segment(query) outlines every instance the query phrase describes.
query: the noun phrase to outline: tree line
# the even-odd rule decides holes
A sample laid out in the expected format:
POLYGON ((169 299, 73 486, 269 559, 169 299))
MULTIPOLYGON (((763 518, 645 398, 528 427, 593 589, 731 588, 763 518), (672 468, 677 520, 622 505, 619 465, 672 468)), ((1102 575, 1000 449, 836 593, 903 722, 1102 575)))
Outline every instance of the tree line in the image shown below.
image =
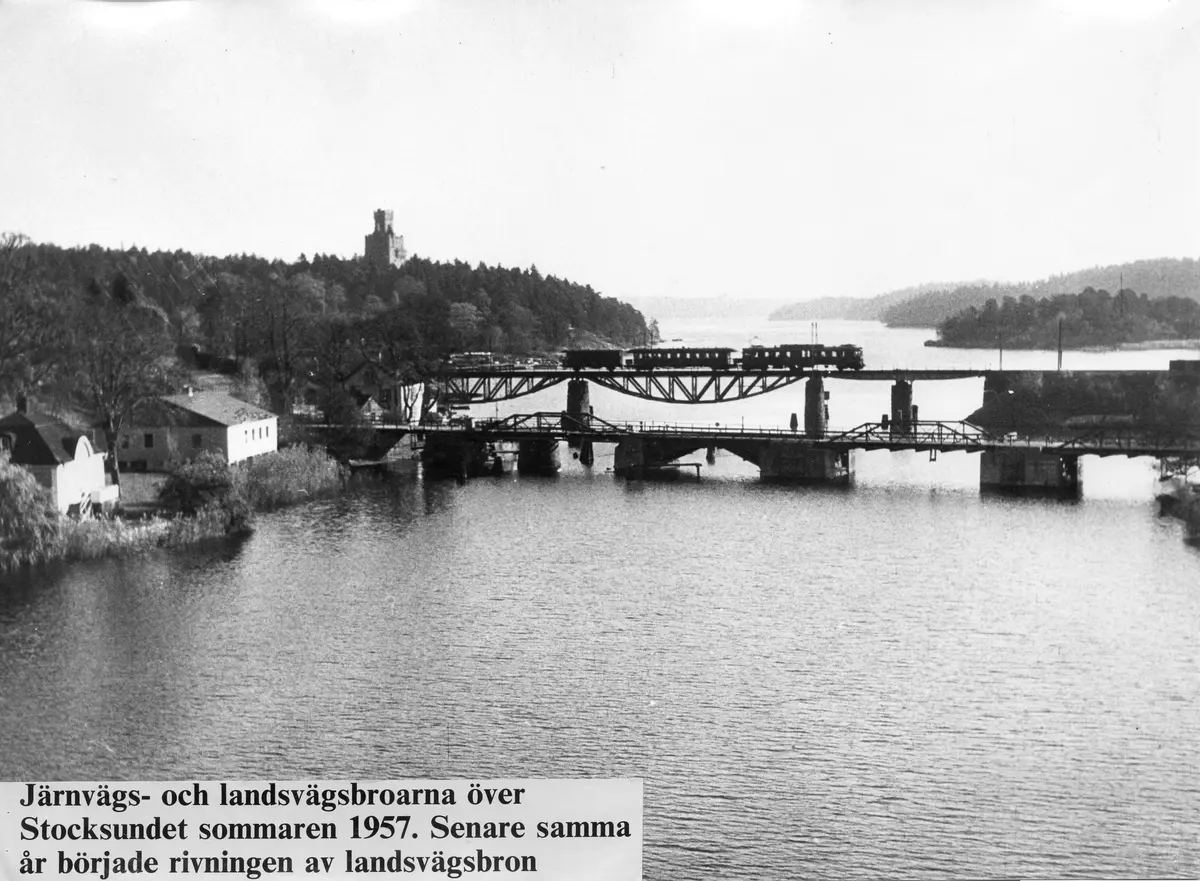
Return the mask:
POLYGON ((1101 289, 1114 285, 1144 292, 1153 298, 1173 296, 1200 300, 1200 260, 1160 258, 1085 269, 1029 282, 1003 283, 988 281, 970 281, 954 283, 927 283, 864 299, 845 297, 822 297, 792 304, 776 310, 769 316, 771 320, 825 319, 878 320, 891 327, 935 327, 942 321, 970 307, 983 307, 990 298, 1000 302, 1006 297, 1017 299, 1028 296, 1038 299, 1077 292, 1088 288, 1101 289))
POLYGON ((0 401, 9 407, 19 394, 35 391, 39 397, 86 413, 101 428, 110 451, 141 400, 180 388, 195 362, 236 373, 243 398, 287 414, 303 390, 318 386, 331 404, 346 396, 346 382, 366 365, 398 384, 432 378, 448 353, 481 349, 516 355, 544 353, 564 346, 573 332, 587 332, 624 346, 645 340, 648 330, 640 311, 582 285, 529 270, 412 258, 399 267, 375 268, 362 259, 319 255, 289 263, 244 254, 221 257, 140 249, 62 248, 10 233, 0 235, 0 401))
POLYGON ((1088 287, 1078 294, 1067 294, 1035 299, 1029 295, 988 299, 982 307, 971 306, 941 321, 937 326, 939 337, 937 345, 966 348, 994 348, 1000 344, 1009 348, 1056 349, 1060 341, 1065 348, 1167 340, 1200 339, 1200 303, 1193 299, 1173 296, 1153 298, 1126 288, 1116 294, 1088 287))

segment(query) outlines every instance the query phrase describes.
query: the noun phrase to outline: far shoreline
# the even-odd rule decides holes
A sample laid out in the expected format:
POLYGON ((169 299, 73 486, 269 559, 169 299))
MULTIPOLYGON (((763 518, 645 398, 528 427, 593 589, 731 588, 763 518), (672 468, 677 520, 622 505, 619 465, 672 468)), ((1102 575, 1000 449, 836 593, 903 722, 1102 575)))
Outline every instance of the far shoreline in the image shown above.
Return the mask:
MULTIPOLYGON (((1145 351, 1178 349, 1183 350, 1194 349, 1200 351, 1200 339, 1154 340, 1073 347, 1064 347, 1063 351, 1088 352, 1145 351)), ((981 351, 996 351, 999 345, 980 346, 948 344, 938 339, 925 340, 924 346, 929 347, 981 351)), ((1054 348, 1044 348, 1013 345, 1006 345, 1005 348, 1014 351, 1045 351, 1054 352, 1054 348)))

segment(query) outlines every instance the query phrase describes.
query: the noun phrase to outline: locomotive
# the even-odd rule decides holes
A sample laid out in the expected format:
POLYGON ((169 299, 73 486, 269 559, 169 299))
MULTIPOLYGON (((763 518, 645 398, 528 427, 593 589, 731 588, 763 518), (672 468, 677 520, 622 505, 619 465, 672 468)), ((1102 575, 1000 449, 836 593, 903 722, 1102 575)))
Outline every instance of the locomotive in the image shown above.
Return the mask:
POLYGON ((655 369, 707 369, 712 370, 733 369, 756 370, 808 370, 816 368, 849 369, 858 370, 864 367, 862 347, 851 344, 828 346, 817 344, 783 344, 776 346, 754 346, 743 349, 737 358, 735 349, 722 347, 671 348, 634 348, 627 351, 612 349, 569 350, 564 353, 563 366, 570 370, 628 368, 641 371, 651 371, 655 369))
POLYGON ((864 367, 862 348, 851 344, 828 346, 817 344, 783 344, 770 347, 755 346, 743 350, 741 367, 747 370, 762 370, 775 369, 792 370, 825 367, 841 370, 849 369, 858 370, 864 367))

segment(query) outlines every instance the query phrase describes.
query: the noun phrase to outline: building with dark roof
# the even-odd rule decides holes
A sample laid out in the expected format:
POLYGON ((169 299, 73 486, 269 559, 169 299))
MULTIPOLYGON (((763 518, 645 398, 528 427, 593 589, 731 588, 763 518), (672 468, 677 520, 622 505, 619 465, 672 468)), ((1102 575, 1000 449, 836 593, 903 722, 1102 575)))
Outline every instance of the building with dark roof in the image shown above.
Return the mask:
POLYGON ((102 455, 94 450, 87 436, 55 418, 29 409, 24 398, 19 398, 17 411, 0 420, 0 448, 7 450, 13 463, 28 469, 41 484, 49 489, 60 512, 84 512, 95 506, 115 503, 119 491, 117 486, 107 486, 102 455))
POLYGON ((189 391, 185 394, 164 396, 139 406, 129 427, 122 431, 118 443, 118 459, 122 464, 146 470, 167 470, 176 464, 193 458, 206 451, 218 451, 230 464, 277 450, 278 436, 277 416, 269 411, 222 393, 189 391))

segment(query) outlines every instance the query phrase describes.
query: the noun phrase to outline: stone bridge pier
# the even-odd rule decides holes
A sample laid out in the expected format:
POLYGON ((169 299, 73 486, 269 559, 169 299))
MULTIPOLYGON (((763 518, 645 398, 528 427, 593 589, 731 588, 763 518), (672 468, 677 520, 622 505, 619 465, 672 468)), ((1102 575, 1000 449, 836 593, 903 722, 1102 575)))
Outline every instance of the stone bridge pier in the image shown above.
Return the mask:
POLYGON ((548 436, 543 438, 518 441, 517 467, 520 474, 538 474, 546 476, 557 474, 561 466, 559 451, 559 442, 556 438, 548 436))
POLYGON ((464 437, 442 436, 431 434, 426 437, 421 457, 424 469, 431 477, 453 477, 461 481, 492 473, 493 457, 490 453, 487 442, 477 439, 464 437))
POLYGON ((889 418, 888 423, 891 436, 905 436, 912 433, 913 423, 916 419, 916 409, 912 403, 913 393, 912 382, 897 379, 892 387, 889 418))
POLYGON ((815 449, 801 441, 783 438, 776 440, 725 441, 721 443, 722 448, 759 466, 761 479, 768 482, 789 483, 804 485, 848 485, 853 473, 851 454, 847 451, 838 451, 815 449))
MULTIPOLYGON (((573 423, 583 426, 588 425, 591 413, 589 385, 586 380, 576 378, 568 381, 566 414, 573 423)), ((572 448, 579 448, 583 440, 578 434, 567 436, 568 446, 572 448)))
POLYGON ((635 479, 640 479, 670 463, 697 450, 706 448, 709 444, 706 440, 664 440, 641 437, 629 437, 619 441, 614 451, 614 472, 619 476, 635 479))
POLYGON ((615 450, 614 471, 620 476, 639 479, 686 455, 718 446, 758 466, 763 481, 815 485, 847 485, 852 477, 852 464, 849 452, 813 449, 803 441, 784 438, 768 440, 704 439, 671 441, 633 437, 619 441, 615 450))
POLYGON ((810 438, 824 438, 827 429, 828 419, 828 407, 826 403, 829 397, 828 393, 824 390, 823 376, 815 375, 806 380, 805 393, 805 408, 804 427, 805 435, 810 438))
POLYGON ((987 450, 982 454, 980 466, 980 489, 1009 492, 1057 494, 1073 498, 1079 495, 1081 487, 1081 470, 1078 455, 1059 454, 1032 449, 987 450))
MULTIPOLYGON (((568 420, 583 426, 589 425, 592 411, 588 381, 581 379, 572 379, 568 381, 567 406, 566 413, 568 420)), ((566 439, 569 448, 578 449, 577 459, 585 466, 591 466, 595 460, 592 441, 584 438, 577 434, 568 434, 566 439)))

